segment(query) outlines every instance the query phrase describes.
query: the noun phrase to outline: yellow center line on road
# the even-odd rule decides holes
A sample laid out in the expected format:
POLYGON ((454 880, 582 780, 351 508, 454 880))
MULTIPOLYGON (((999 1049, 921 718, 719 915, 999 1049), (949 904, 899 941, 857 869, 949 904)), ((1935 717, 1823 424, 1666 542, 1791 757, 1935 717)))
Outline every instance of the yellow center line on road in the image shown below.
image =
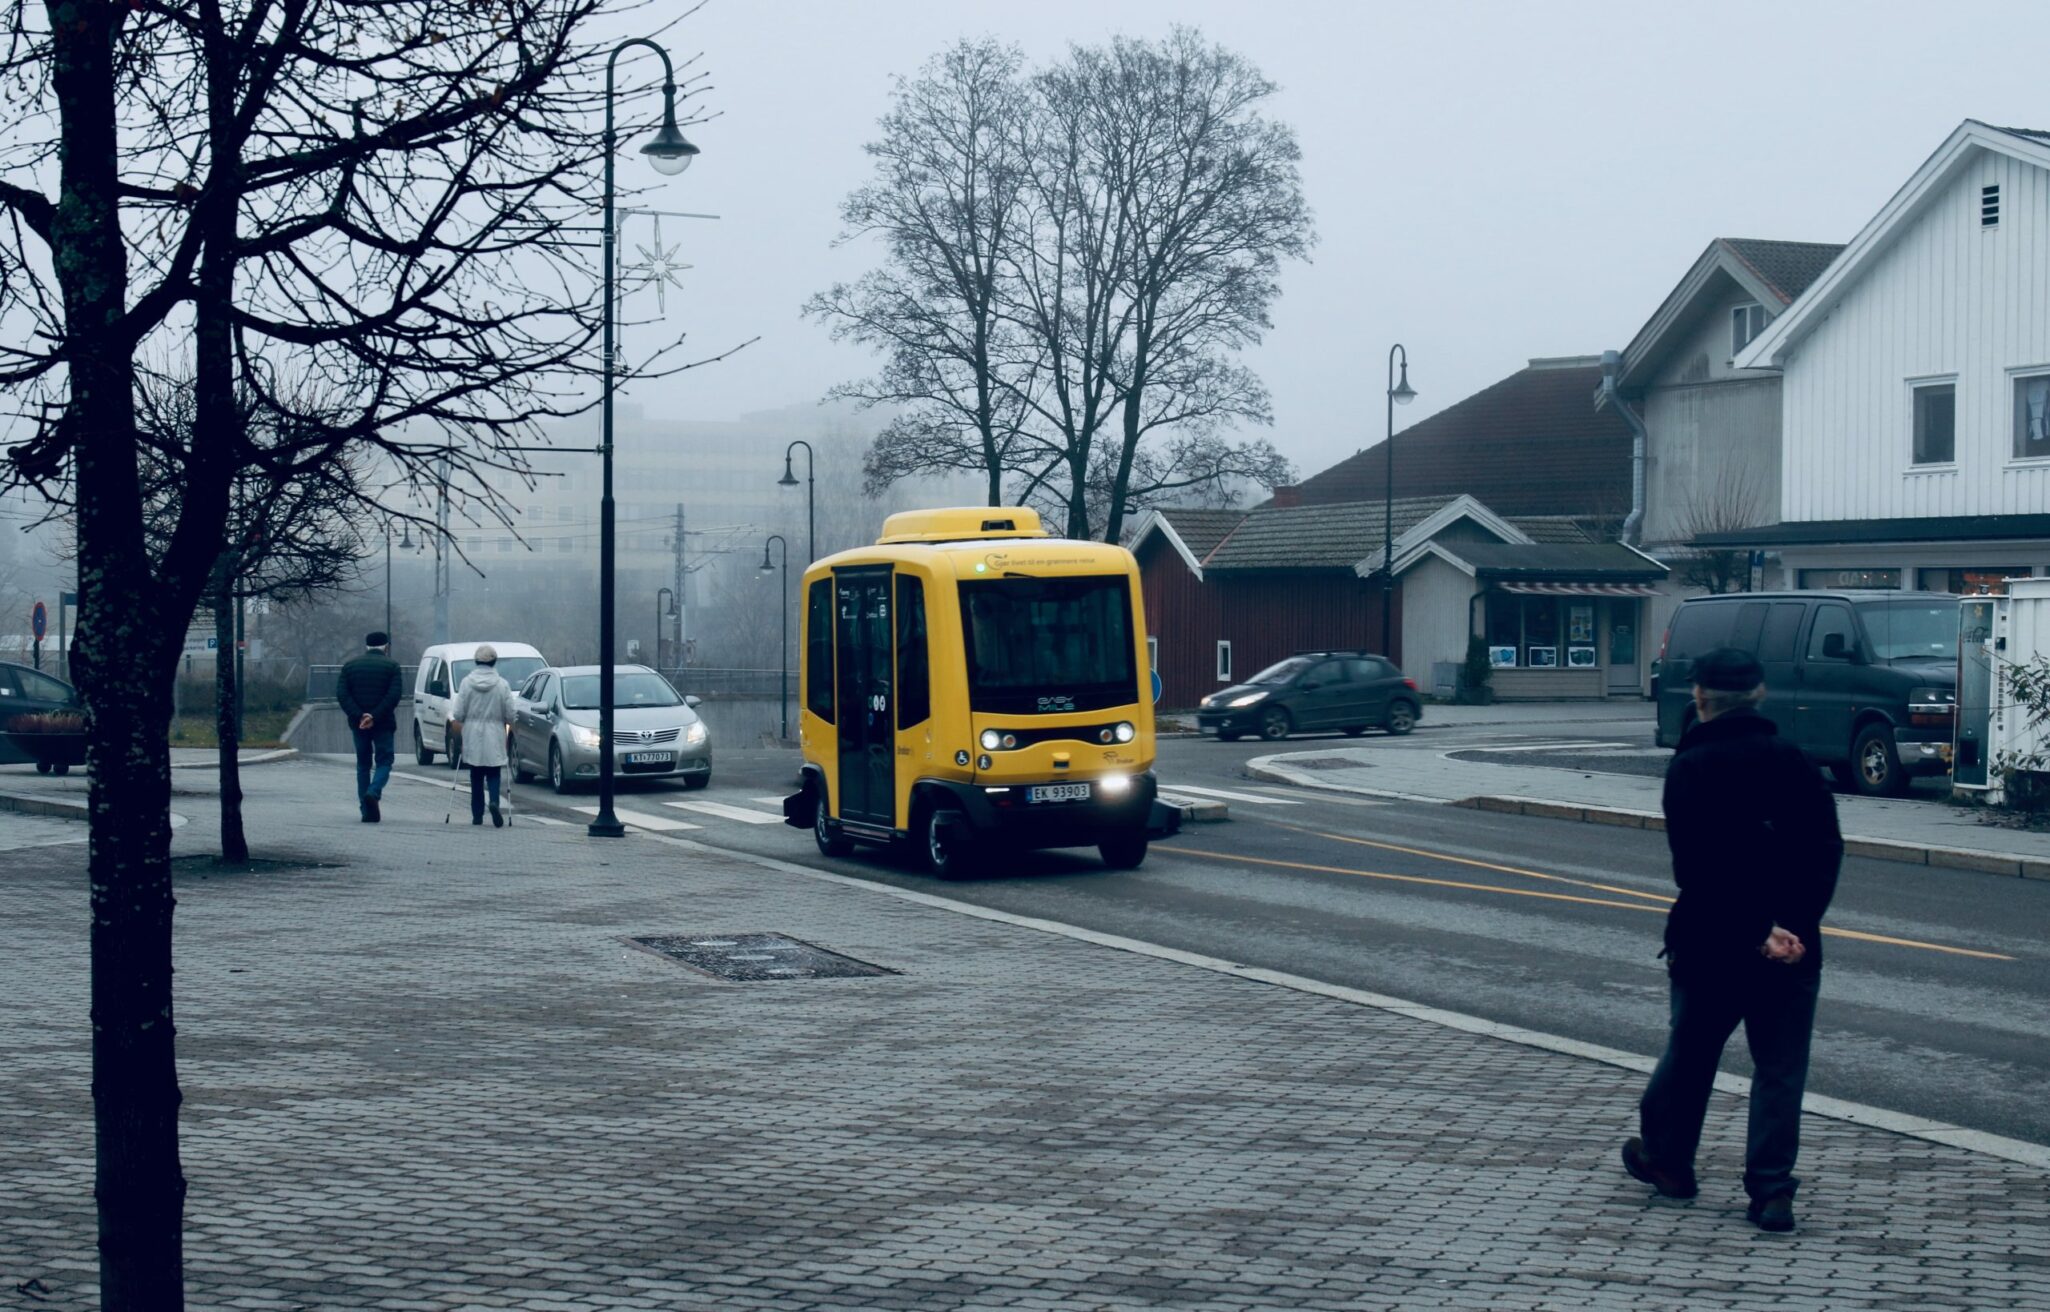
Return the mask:
POLYGON ((1593 890, 1649 900, 1668 907, 1674 899, 1667 895, 1606 884, 1454 855, 1433 850, 1404 846, 1322 831, 1275 821, 1277 827, 1331 840, 1553 882, 1558 882, 1593 890))
MULTIPOLYGON (((1629 902, 1428 877, 1223 853, 1176 846, 1173 852, 1208 859, 1322 873, 1340 874, 1386 881, 1628 910, 1664 913, 1672 900, 1658 896, 1655 904, 1639 901, 1629 902)), ((1999 953, 1825 926, 1821 932, 1826 936, 1988 960, 2015 961, 2015 957, 1999 953)), ((1516 874, 1570 883, 1581 883, 1564 877, 1456 857, 1448 857, 1418 849, 1403 848, 1335 835, 1319 835, 1405 852, 1516 874)), ((1617 890, 1643 899, 1657 896, 1626 890, 1617 890)), ((1584 886, 1600 890, 1606 886, 1590 884, 1584 886)))

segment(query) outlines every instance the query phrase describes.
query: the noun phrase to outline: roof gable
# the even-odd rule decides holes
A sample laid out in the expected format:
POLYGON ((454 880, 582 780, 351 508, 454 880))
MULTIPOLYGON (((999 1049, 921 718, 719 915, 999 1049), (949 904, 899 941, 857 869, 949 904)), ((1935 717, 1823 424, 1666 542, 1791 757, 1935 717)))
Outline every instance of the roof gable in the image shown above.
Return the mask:
POLYGON ((1129 548, 1136 554, 1151 537, 1158 536, 1167 541, 1197 577, 1201 578, 1203 561, 1216 547, 1247 515, 1248 511, 1232 509, 1157 507, 1148 509, 1133 528, 1129 548))
POLYGON ((1797 300, 1740 353, 1735 362, 1741 368, 1781 368, 1797 345, 1818 327, 1894 241, 1981 151, 1992 151, 2050 171, 2050 133, 2027 129, 2002 128, 1967 119, 1951 134, 1797 300))
POLYGON ((1723 299, 1731 284, 1776 315, 1799 296, 1844 248, 1842 244, 1799 242, 1741 238, 1716 238, 1707 247, 1625 348, 1617 386, 1633 394, 1648 385, 1671 353, 1689 339, 1704 314, 1723 299))

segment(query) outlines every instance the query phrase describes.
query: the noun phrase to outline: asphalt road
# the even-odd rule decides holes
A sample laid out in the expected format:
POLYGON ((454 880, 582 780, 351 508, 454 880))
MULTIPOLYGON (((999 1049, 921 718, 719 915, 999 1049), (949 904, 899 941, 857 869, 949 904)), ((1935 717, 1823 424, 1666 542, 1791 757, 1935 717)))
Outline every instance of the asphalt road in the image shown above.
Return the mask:
MULTIPOLYGON (((621 794, 622 819, 672 826, 700 841, 1296 974, 1654 1056, 1663 1044, 1666 992, 1657 952, 1669 874, 1663 835, 1657 833, 1353 797, 1267 784, 1244 776, 1243 762, 1270 745, 1163 740, 1158 771, 1167 785, 1229 793, 1230 821, 1192 826, 1154 849, 1141 871, 1111 874, 1088 852, 1044 852, 1011 859, 1000 875, 945 885, 878 851, 835 862, 819 856, 808 834, 771 821, 775 797, 791 789, 794 753, 726 752, 707 791, 639 783, 621 794)), ((1816 1092, 2050 1145, 2050 1128, 2050 883, 1855 859, 1847 861, 1833 913, 1810 1088, 1816 1092)), ((572 820, 590 796, 553 797, 541 786, 519 788, 527 814, 572 820)), ((1511 731, 1441 728, 1427 731, 1448 747, 1514 742, 1511 731)), ((1732 1042, 1726 1068, 1747 1071, 1742 1043, 1732 1042)), ((1628 1125, 1628 1105, 1589 1112, 1628 1125)), ((406 771, 446 781, 445 770, 404 765, 406 771)))

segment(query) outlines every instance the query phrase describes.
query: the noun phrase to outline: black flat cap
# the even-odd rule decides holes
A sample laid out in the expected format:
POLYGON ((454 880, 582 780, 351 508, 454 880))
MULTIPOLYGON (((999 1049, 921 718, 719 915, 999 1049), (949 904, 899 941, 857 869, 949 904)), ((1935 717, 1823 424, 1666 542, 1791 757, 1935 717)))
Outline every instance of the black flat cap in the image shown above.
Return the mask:
POLYGON ((1754 656, 1740 649, 1725 647, 1709 651, 1695 661, 1692 670, 1692 682, 1697 686, 1713 691, 1748 692, 1760 686, 1764 680, 1762 667, 1754 656))
POLYGON ((379 648, 389 645, 389 637, 384 631, 373 631, 366 636, 364 645, 368 648, 379 648))

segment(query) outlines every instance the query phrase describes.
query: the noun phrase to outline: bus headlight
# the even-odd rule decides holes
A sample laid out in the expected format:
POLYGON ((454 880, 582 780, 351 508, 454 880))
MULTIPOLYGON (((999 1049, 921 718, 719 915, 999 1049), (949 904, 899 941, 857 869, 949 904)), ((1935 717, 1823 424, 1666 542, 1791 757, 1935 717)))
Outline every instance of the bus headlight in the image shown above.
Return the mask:
POLYGON ((1098 779, 1098 786, 1101 793, 1109 797, 1123 796, 1129 792, 1132 784, 1131 777, 1127 775, 1109 775, 1098 779))
POLYGON ((1121 743, 1128 743, 1134 739, 1136 731, 1134 725, 1129 722, 1120 722, 1115 726, 1114 733, 1117 741, 1121 743))
POLYGON ((993 751, 999 749, 1001 742, 1001 734, 993 728, 982 731, 979 741, 983 749, 987 751, 993 751))

